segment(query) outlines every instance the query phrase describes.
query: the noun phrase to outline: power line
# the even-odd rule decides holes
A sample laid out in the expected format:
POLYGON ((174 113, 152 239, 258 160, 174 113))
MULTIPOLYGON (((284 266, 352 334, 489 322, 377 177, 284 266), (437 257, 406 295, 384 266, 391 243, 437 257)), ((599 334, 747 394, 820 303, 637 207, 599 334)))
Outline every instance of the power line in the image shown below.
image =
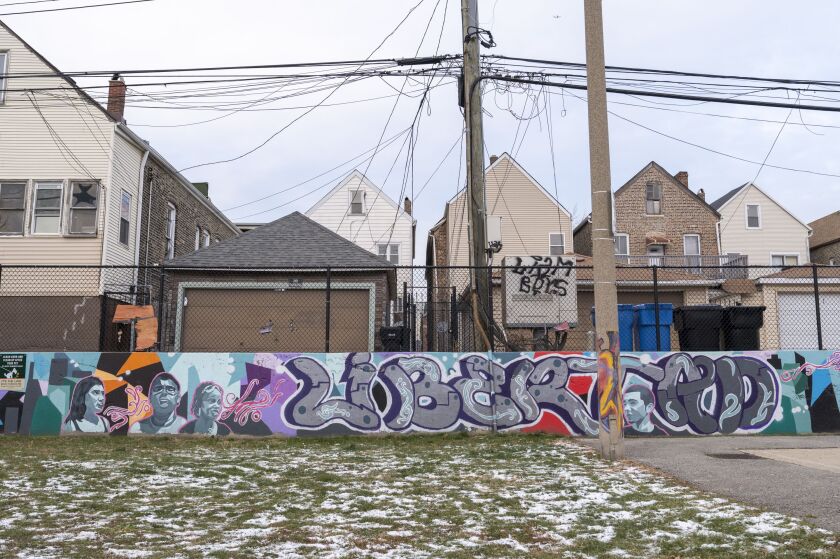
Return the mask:
POLYGON ((17 12, 0 13, 0 16, 21 15, 41 13, 74 10, 113 6, 118 5, 142 3, 155 1, 153 0, 123 0, 125 1, 107 3, 68 7, 46 9, 17 12))

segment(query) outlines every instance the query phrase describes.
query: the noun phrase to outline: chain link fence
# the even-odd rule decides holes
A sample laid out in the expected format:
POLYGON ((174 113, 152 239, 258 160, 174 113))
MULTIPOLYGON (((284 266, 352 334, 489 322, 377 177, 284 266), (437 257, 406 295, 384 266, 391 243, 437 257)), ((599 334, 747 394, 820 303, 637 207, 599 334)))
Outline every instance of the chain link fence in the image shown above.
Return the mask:
MULTIPOLYGON (((270 352, 433 351, 439 352, 500 351, 591 351, 595 348, 593 268, 557 257, 518 259, 515 265, 484 267, 423 267, 282 269, 42 266, 0 266, 0 351, 130 351, 136 349, 164 351, 270 352), (156 319, 149 346, 149 327, 143 317, 156 319)), ((840 267, 810 265, 793 267, 707 266, 698 261, 696 266, 640 265, 622 262, 616 269, 621 346, 623 351, 727 351, 840 348, 840 267)))

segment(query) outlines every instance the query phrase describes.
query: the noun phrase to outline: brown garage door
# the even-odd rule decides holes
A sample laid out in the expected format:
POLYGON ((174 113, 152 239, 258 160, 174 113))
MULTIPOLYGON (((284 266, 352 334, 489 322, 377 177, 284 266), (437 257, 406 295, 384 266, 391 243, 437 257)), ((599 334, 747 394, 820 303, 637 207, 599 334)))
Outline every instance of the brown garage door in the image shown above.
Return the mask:
MULTIPOLYGON (((188 289, 182 322, 181 351, 192 352, 323 352, 325 348, 325 290, 203 289, 188 289)), ((330 351, 337 352, 367 351, 369 347, 369 290, 338 290, 331 291, 331 336, 330 351)))

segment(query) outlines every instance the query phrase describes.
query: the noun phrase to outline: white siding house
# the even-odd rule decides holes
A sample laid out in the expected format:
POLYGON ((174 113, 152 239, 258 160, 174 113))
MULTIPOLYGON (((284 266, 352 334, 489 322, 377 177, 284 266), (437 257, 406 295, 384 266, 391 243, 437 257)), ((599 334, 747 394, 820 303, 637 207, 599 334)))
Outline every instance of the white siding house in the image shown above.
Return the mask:
MULTIPOLYGON (((812 231, 809 226, 797 218, 756 185, 751 183, 747 183, 731 191, 711 204, 721 215, 719 226, 722 254, 736 254, 748 256, 747 263, 752 266, 771 266, 776 267, 806 264, 810 262, 809 251, 809 237, 812 231)), ((751 270, 751 278, 767 274, 768 270, 751 270)))
POLYGON ((410 207, 400 206, 378 187, 357 170, 354 170, 326 195, 306 212, 306 216, 370 252, 386 258, 395 265, 411 266, 414 258, 414 235, 415 221, 410 213, 410 207))

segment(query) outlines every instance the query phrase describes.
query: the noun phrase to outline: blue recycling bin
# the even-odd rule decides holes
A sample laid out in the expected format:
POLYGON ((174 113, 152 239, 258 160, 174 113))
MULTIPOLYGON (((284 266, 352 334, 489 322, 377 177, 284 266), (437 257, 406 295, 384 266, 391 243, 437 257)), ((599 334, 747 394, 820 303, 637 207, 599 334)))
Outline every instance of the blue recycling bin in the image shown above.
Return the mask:
MULTIPOLYGON (((642 304, 635 306, 637 337, 636 351, 657 351, 656 326, 656 304, 642 304)), ((670 331, 673 320, 673 305, 669 303, 659 303, 659 319, 660 341, 658 351, 666 352, 671 350, 671 340, 670 331)))
MULTIPOLYGON (((618 304, 618 310, 619 332, 621 351, 633 351, 634 331, 635 313, 633 305, 625 304, 618 304)), ((594 328, 595 323, 595 307, 592 307, 590 317, 594 328)))

